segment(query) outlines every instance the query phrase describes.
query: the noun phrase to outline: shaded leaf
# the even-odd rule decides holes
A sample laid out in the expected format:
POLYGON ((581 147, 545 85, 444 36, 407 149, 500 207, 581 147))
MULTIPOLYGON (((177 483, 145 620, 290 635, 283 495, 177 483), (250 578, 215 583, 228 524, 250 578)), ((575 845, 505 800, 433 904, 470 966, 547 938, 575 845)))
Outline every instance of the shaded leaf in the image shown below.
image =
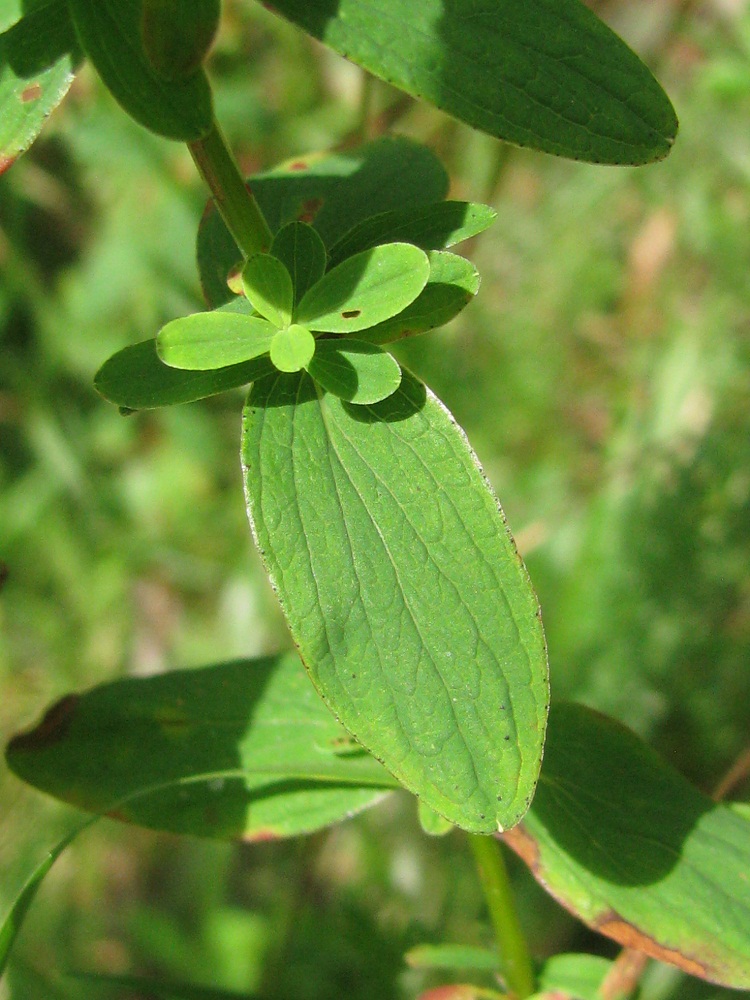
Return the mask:
POLYGON ((296 320, 314 331, 337 333, 353 333, 377 324, 399 313, 419 295, 428 280, 430 268, 427 256, 422 250, 410 244, 393 243, 375 247, 347 259, 324 275, 322 279, 305 294, 295 312, 296 320))
POLYGON ((189 142, 205 136, 213 126, 213 112, 210 88, 202 69, 184 80, 168 81, 157 73, 143 50, 141 34, 141 0, 67 0, 82 47, 93 63, 104 83, 127 113, 144 127, 167 138, 189 142))
POLYGON ((507 141, 562 156, 602 163, 642 164, 668 154, 678 126, 673 107, 652 74, 624 42, 578 0, 434 0, 408 4, 394 0, 274 0, 270 7, 354 62, 393 85, 432 104, 476 128, 507 141))
POLYGON ((306 366, 309 373, 323 388, 342 399, 355 404, 369 404, 378 402, 390 396, 399 386, 401 379, 401 370, 397 360, 377 346, 346 338, 334 340, 318 340, 315 354, 311 362, 306 366))
POLYGON ((294 290, 294 303, 295 307, 306 291, 322 278, 326 268, 326 250, 321 238, 313 227, 303 222, 292 222, 282 227, 274 238, 270 252, 283 263, 291 276, 294 290))
POLYGON ((277 328, 265 319, 234 312, 217 311, 194 314, 171 321, 162 328, 156 338, 156 350, 161 360, 170 367, 193 370, 211 370, 233 365, 256 358, 268 352, 277 328))
POLYGON ((551 715, 543 771, 532 807, 521 827, 505 836, 507 841, 524 859, 546 889, 584 922, 620 943, 679 966, 691 974, 731 987, 750 987, 750 823, 730 807, 717 804, 698 791, 625 727, 581 705, 557 703, 551 715))
POLYGON ((305 327, 294 324, 287 329, 276 332, 270 346, 270 355, 272 363, 279 371, 289 373, 298 372, 309 365, 316 351, 316 345, 314 337, 305 327))
POLYGON ((282 261, 270 254, 259 253, 252 256, 245 265, 242 272, 242 284, 247 299, 254 309, 278 328, 288 325, 291 319, 294 297, 291 275, 282 261))
POLYGON ((546 960, 539 974, 538 983, 540 991, 558 992, 571 1000, 601 1000, 599 988, 612 967, 612 962, 600 956, 578 953, 556 955, 546 960))
POLYGON ((358 334, 358 339, 375 344, 383 344, 426 332, 446 324, 462 311, 477 293, 480 283, 480 276, 474 265, 462 257, 448 252, 430 250, 428 257, 430 264, 430 276, 424 289, 416 299, 397 315, 358 334))
POLYGON ((199 68, 209 52, 219 26, 221 11, 221 0, 192 0, 186 4, 179 0, 142 0, 141 35, 144 51, 151 66, 167 80, 181 80, 190 76, 199 68))
POLYGON ((332 267, 347 257, 385 242, 402 242, 411 243, 426 251, 445 249, 480 233, 489 227, 497 217, 497 211, 483 204, 449 201, 425 206, 416 206, 384 213, 362 221, 350 231, 331 248, 330 263, 332 267))
POLYGON ((206 837, 261 839, 296 835, 329 825, 373 803, 395 784, 390 775, 366 753, 338 755, 338 744, 348 738, 313 690, 295 654, 239 662, 145 678, 129 679, 98 686, 81 695, 71 695, 52 707, 36 729, 12 739, 5 756, 16 775, 43 791, 86 810, 101 812, 120 802, 113 817, 153 828, 206 837))
POLYGON ((462 970, 499 971, 501 964, 498 954, 494 950, 464 945, 448 944, 420 945, 409 950, 404 957, 407 964, 413 968, 425 969, 436 968, 462 970))
MULTIPOLYGON (((448 189, 448 179, 445 169, 431 150, 403 137, 385 137, 347 153, 317 154, 288 161, 271 171, 251 176, 249 183, 273 233, 288 222, 301 221, 312 223, 328 248, 354 225, 373 214, 412 205, 428 204, 444 199, 448 189)), ((226 286, 227 276, 243 258, 217 211, 210 203, 198 231, 197 256, 203 290, 209 304, 216 307, 230 300, 232 294, 226 286)))
POLYGON ((273 367, 268 357, 261 357, 244 363, 207 371, 194 371, 171 368, 161 361, 156 351, 156 341, 152 339, 124 348, 108 359, 97 372, 94 381, 95 388, 105 399, 125 409, 133 410, 146 409, 196 401, 249 383, 272 372, 273 367))
MULTIPOLYGON (((81 55, 65 1, 58 0, 46 7, 28 14, 0 38, 0 174, 9 167, 34 141, 46 120, 68 91, 81 55)), ((3 11, 9 17, 14 16, 11 8, 3 11)))
POLYGON ((454 828, 452 823, 441 816, 425 804, 422 800, 418 800, 418 816, 421 828, 429 836, 442 837, 451 832, 454 828))
POLYGON ((538 774, 547 708, 546 655, 537 602, 499 507, 464 436, 442 404, 414 377, 404 372, 400 388, 386 400, 370 407, 352 406, 327 393, 320 398, 309 375, 272 377, 254 385, 245 411, 242 449, 249 514, 254 535, 297 645, 315 685, 342 723, 416 795, 454 824, 475 832, 489 832, 515 824, 528 806, 538 774))

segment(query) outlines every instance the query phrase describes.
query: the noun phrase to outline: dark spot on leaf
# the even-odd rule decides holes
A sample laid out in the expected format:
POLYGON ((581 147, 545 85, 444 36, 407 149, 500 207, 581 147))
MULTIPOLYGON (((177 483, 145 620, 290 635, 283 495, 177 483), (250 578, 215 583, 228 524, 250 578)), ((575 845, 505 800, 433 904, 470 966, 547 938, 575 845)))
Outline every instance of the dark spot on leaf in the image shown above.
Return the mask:
POLYGON ((9 570, 8 566, 4 562, 0 562, 0 591, 2 590, 9 577, 9 570))
POLYGON ((355 310, 350 310, 342 312, 342 318, 346 319, 355 318, 361 315, 361 310, 357 309, 355 310))
POLYGON ((299 160, 294 162, 289 165, 289 171, 303 171, 308 169, 308 163, 303 160, 299 160))
POLYGON ((498 794, 496 798, 497 798, 497 801, 502 801, 502 795, 500 794, 498 794))
POLYGON ((65 737, 80 699, 78 695, 68 695, 51 707, 47 712, 37 727, 30 732, 17 735, 9 744, 9 751, 32 751, 58 743, 65 737))
POLYGON ((135 414, 138 410, 125 406, 119 406, 118 409, 119 414, 126 417, 135 414))
POLYGON ((42 94, 42 88, 39 83, 35 83, 23 89, 20 98, 23 103, 29 103, 39 99, 42 94))
POLYGON ((509 741, 510 740, 510 736, 509 735, 505 735, 504 739, 505 741, 509 741))
POLYGON ((303 202, 297 216, 298 221, 312 223, 320 210, 324 202, 323 198, 311 198, 303 202))

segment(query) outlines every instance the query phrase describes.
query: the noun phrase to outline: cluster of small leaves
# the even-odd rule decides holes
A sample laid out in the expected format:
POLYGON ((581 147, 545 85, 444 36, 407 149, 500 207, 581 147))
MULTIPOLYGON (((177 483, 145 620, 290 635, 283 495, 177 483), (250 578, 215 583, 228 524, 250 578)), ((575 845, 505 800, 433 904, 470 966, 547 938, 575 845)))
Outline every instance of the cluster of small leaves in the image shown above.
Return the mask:
POLYGON ((168 323, 157 336, 157 352, 166 365, 182 369, 211 370, 268 356, 276 370, 290 374, 305 369, 324 390, 355 404, 372 404, 393 394, 402 379, 396 359, 376 345, 346 335, 369 329, 395 316, 412 303, 423 290, 429 278, 430 265, 426 252, 409 243, 388 243, 352 255, 326 273, 327 254, 322 240, 313 227, 299 220, 283 227, 274 239, 270 252, 252 255, 241 272, 246 302, 233 302, 212 312, 196 314, 168 323))

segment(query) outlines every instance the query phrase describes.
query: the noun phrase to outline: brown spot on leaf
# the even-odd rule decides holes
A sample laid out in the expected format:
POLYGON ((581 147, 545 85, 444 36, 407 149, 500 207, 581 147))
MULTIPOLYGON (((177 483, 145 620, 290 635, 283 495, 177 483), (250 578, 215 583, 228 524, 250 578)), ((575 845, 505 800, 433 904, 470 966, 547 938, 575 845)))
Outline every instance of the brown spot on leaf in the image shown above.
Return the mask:
POLYGON ((303 202, 297 217, 298 221, 305 222, 309 224, 313 222, 325 201, 321 198, 310 198, 303 202))
POLYGON ((30 103, 39 99, 42 95, 42 86, 38 83, 34 83, 23 90, 20 96, 20 98, 23 103, 30 103))
POLYGON ((639 930, 612 911, 608 911, 591 924, 596 930, 626 947, 640 951, 658 960, 675 965, 692 975, 702 978, 710 978, 710 973, 705 965, 678 951, 664 946, 639 930))
POLYGON ((261 829, 244 835, 243 841, 251 843, 275 841, 280 839, 280 834, 276 831, 270 828, 265 829, 261 829))
POLYGON ((350 310, 342 312, 342 318, 346 319, 355 318, 361 315, 361 309, 356 309, 354 310, 350 310))
POLYGON ((231 268, 227 276, 227 285, 232 292, 236 295, 244 295, 244 287, 242 283, 242 276, 243 262, 239 261, 231 268))
POLYGON ((9 751, 33 751, 53 745, 61 741, 66 735, 80 699, 79 695, 68 695, 51 707, 36 728, 26 733, 19 734, 12 739, 9 745, 9 751))
POLYGON ((0 155, 0 175, 2 175, 6 170, 10 168, 16 160, 18 156, 9 157, 4 155, 0 155))
POLYGON ((303 171, 308 169, 308 163, 303 160, 293 161, 289 166, 289 171, 303 171))

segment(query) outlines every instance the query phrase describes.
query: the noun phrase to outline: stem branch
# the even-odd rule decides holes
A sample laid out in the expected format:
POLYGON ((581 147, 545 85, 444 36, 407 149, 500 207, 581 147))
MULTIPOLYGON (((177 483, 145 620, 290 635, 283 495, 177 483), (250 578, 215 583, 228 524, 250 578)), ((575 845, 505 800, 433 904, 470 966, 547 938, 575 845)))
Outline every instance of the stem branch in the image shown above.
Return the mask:
POLYGON ((502 845, 490 836, 474 835, 469 834, 468 839, 472 849, 489 913, 493 924, 500 957, 502 973, 510 991, 519 1000, 523 1000, 533 994, 535 989, 535 978, 527 943, 517 913, 502 851, 502 845))
POLYGON ((269 227, 254 197, 248 188, 218 126, 215 122, 210 132, 201 139, 188 143, 188 147, 199 171, 212 193, 217 208, 244 257, 248 258, 255 253, 268 250, 272 237, 269 227))

